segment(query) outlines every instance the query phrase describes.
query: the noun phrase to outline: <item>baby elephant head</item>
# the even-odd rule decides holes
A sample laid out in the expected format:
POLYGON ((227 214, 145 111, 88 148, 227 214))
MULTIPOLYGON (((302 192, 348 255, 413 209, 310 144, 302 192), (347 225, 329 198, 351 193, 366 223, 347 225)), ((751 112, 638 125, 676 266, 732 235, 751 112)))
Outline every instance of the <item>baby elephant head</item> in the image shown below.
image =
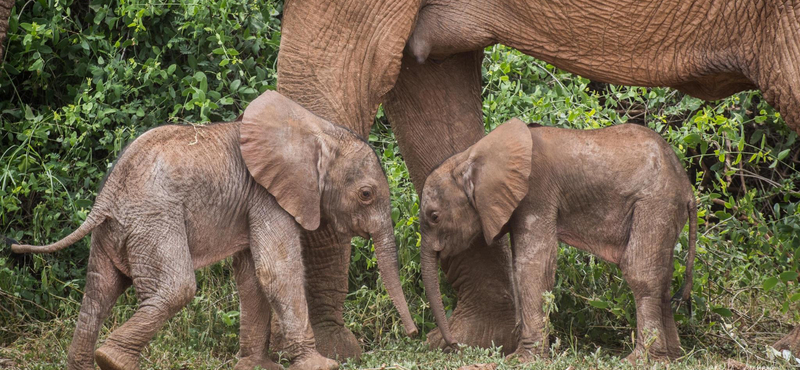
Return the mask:
POLYGON ((330 225, 341 235, 348 238, 357 235, 374 240, 378 265, 388 292, 401 315, 407 333, 412 336, 417 331, 407 307, 400 283, 391 211, 389 186, 377 155, 366 142, 347 129, 330 123, 276 92, 268 91, 251 103, 244 113, 240 130, 240 148, 244 162, 253 178, 271 194, 285 211, 292 215, 301 227, 307 230, 315 230, 323 223, 330 225))
POLYGON ((453 256, 467 249, 477 237, 482 235, 487 244, 491 244, 509 220, 512 214, 528 191, 531 168, 532 142, 530 131, 524 123, 517 119, 512 119, 496 129, 468 149, 447 159, 427 177, 422 193, 420 210, 421 244, 421 261, 422 275, 430 304, 444 340, 449 344, 454 344, 445 318, 438 280, 438 259, 453 256))

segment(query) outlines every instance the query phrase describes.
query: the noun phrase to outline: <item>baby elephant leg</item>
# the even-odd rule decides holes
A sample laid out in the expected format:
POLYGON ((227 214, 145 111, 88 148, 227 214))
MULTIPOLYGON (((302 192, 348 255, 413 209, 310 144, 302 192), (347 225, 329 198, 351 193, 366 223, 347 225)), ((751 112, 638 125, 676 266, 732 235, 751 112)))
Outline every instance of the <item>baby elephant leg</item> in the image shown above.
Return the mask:
POLYGON ((275 207, 263 206, 254 206, 250 213, 250 243, 256 275, 270 305, 274 310, 285 337, 285 348, 292 360, 291 370, 327 370, 338 369, 338 363, 324 357, 317 352, 312 328, 310 322, 305 290, 305 278, 300 239, 300 228, 291 216, 284 212, 269 214, 275 207))
POLYGON ((670 304, 671 297, 670 290, 673 272, 672 253, 680 228, 674 215, 680 212, 669 205, 640 203, 636 205, 628 244, 619 264, 624 277, 633 292, 636 305, 637 326, 634 351, 628 357, 629 361, 634 362, 643 356, 649 359, 666 360, 677 358, 681 355, 680 343, 670 304))
POLYGON ((555 277, 557 250, 558 245, 556 236, 554 232, 555 228, 549 228, 541 221, 538 225, 529 224, 514 229, 512 241, 513 261, 513 283, 515 287, 515 294, 517 310, 517 327, 519 331, 519 339, 516 351, 510 356, 515 356, 522 362, 532 361, 536 356, 549 357, 549 319, 544 309, 544 299, 543 294, 553 288, 555 277))
POLYGON ((99 241, 102 240, 102 230, 96 230, 92 238, 87 275, 87 280, 76 327, 73 336, 68 355, 68 370, 94 370, 94 351, 99 331, 112 309, 117 299, 131 283, 129 279, 113 266, 112 262, 106 255, 99 241))
POLYGON ((246 250, 233 255, 233 264, 236 283, 240 301, 240 328, 239 335, 240 347, 238 355, 239 360, 235 366, 234 370, 251 370, 258 366, 266 370, 283 370, 282 366, 272 361, 269 357, 267 351, 270 333, 271 308, 257 279, 253 259, 250 251, 246 250))
POLYGON ((99 367, 104 370, 122 370, 137 369, 140 353, 165 322, 193 299, 196 289, 196 284, 192 261, 185 235, 180 226, 168 228, 163 225, 154 225, 150 230, 171 229, 171 234, 160 236, 148 235, 152 240, 145 240, 141 237, 131 236, 128 242, 129 260, 133 282, 139 301, 139 306, 132 317, 119 328, 113 331, 102 346, 95 353, 95 359, 99 367))

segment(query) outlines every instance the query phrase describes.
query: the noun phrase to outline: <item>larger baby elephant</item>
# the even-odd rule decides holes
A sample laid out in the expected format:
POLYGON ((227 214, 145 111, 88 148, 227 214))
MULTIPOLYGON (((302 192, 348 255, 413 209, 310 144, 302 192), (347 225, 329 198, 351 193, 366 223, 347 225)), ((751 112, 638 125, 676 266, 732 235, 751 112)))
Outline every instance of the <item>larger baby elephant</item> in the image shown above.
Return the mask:
MULTIPOLYGON (((336 369, 339 365, 317 353, 308 314, 300 239, 302 229, 315 230, 322 221, 330 224, 343 236, 374 236, 379 266, 389 293, 400 313, 407 332, 416 332, 400 285, 390 207, 388 184, 374 150, 351 132, 319 118, 276 92, 266 92, 248 106, 242 121, 205 126, 164 126, 149 131, 131 143, 111 172, 84 224, 66 238, 47 246, 12 245, 14 252, 52 252, 67 247, 93 231, 85 292, 68 357, 68 369, 93 369, 93 355, 101 369, 137 369, 140 351, 168 319, 194 298, 196 286, 194 270, 221 260, 238 252, 251 254, 256 277, 285 334, 289 356, 293 358, 292 369, 336 369), (127 322, 113 332, 99 349, 93 351, 100 327, 118 297, 132 282, 140 302, 137 311, 127 322)), ((259 352, 246 359, 249 367, 281 368, 259 352)))
POLYGON ((672 257, 674 245, 688 217, 690 228, 686 283, 679 297, 688 300, 691 290, 693 261, 695 252, 696 212, 693 192, 685 172, 671 147, 654 131, 635 125, 621 125, 603 129, 585 131, 543 127, 529 127, 513 118, 466 150, 448 159, 428 176, 422 192, 420 218, 422 239, 421 264, 424 283, 437 323, 446 342, 453 343, 444 313, 438 282, 437 258, 447 258, 459 253, 475 238, 485 238, 487 245, 504 233, 510 232, 513 263, 513 276, 519 334, 516 355, 527 361, 532 355, 547 355, 549 351, 542 294, 553 288, 558 241, 593 253, 607 261, 618 264, 634 294, 637 311, 636 345, 629 359, 634 359, 646 350, 645 342, 656 339, 649 347, 649 356, 656 358, 676 358, 681 354, 680 343, 670 305, 670 284, 673 273, 672 257))

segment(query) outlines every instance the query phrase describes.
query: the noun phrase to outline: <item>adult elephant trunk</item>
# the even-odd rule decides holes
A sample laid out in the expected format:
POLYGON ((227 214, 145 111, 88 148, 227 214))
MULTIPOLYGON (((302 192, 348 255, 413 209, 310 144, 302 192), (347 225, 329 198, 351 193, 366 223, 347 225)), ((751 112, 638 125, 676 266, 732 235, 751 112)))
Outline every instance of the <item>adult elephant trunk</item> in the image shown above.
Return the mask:
POLYGON ((438 278, 438 253, 431 248, 423 247, 420 258, 421 264, 422 275, 427 297, 434 315, 437 325, 444 340, 448 346, 453 346, 454 343, 445 314, 438 278))
POLYGON ((407 335, 413 337, 418 333, 416 326, 409 311, 400 280, 396 245, 391 221, 387 221, 380 231, 372 235, 375 246, 376 255, 379 269, 386 289, 396 308, 399 312, 407 335))

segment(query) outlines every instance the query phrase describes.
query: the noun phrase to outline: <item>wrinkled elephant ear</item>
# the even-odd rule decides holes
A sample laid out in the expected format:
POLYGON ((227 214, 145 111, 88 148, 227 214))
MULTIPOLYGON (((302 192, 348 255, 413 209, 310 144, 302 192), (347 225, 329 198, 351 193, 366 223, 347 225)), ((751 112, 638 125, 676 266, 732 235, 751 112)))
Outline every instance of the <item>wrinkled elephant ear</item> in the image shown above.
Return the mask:
POLYGON ((471 203, 478 213, 487 244, 491 244, 498 235, 528 191, 531 168, 532 144, 531 134, 525 123, 515 118, 499 126, 485 137, 461 154, 461 162, 454 169, 452 173, 455 180, 464 190, 471 203))
POLYGON ((306 230, 316 230, 320 223, 321 181, 332 157, 334 140, 330 140, 324 132, 335 128, 332 124, 316 116, 293 101, 274 91, 267 91, 251 103, 244 112, 240 132, 240 150, 247 168, 255 180, 274 196, 281 207, 294 217, 297 222, 306 230))

